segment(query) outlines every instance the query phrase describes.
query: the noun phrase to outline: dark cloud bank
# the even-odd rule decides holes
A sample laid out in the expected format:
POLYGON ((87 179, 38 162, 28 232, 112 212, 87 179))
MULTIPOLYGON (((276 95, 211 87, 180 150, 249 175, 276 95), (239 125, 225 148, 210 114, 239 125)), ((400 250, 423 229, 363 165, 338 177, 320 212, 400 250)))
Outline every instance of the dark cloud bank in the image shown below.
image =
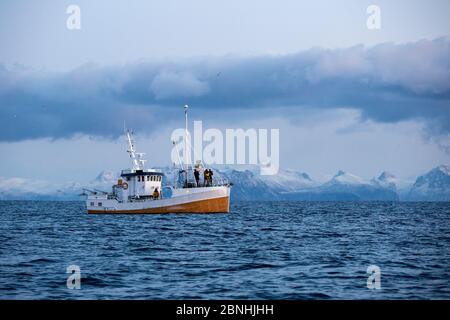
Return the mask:
POLYGON ((286 111, 293 112, 300 107, 317 108, 352 108, 360 110, 363 118, 381 122, 396 122, 411 119, 423 119, 435 134, 446 134, 450 132, 450 36, 430 41, 426 40, 405 44, 383 44, 369 48, 359 46, 343 49, 328 50, 315 48, 297 54, 278 56, 200 58, 174 63, 135 63, 121 66, 101 67, 94 65, 86 65, 66 73, 55 73, 28 69, 20 66, 8 67, 0 66, 0 141, 18 141, 26 139, 70 137, 77 134, 83 134, 109 138, 114 138, 121 134, 124 119, 139 131, 151 132, 175 116, 179 118, 180 107, 187 103, 202 111, 206 117, 210 116, 221 117, 217 110, 237 110, 233 114, 243 111, 246 117, 257 114, 290 116, 286 111))

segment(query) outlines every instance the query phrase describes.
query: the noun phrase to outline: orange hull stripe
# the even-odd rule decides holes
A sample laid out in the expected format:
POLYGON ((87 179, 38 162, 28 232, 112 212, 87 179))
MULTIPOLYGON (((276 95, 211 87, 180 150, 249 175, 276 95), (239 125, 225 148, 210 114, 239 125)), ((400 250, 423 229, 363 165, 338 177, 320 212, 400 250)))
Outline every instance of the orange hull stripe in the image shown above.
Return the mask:
POLYGON ((229 197, 223 197, 221 198, 210 199, 197 201, 176 205, 172 205, 163 207, 155 208, 138 209, 130 210, 88 210, 88 214, 106 214, 129 213, 151 214, 170 213, 229 213, 229 197))

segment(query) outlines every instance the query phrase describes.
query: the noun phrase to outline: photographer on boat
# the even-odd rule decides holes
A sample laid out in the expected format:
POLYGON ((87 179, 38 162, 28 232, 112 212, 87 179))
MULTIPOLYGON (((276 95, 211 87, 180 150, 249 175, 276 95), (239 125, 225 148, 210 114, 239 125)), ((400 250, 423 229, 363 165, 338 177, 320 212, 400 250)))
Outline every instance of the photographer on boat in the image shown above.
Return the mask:
POLYGON ((209 183, 209 169, 205 169, 204 172, 204 187, 207 187, 209 183))
POLYGON ((212 186, 213 186, 213 179, 212 181, 213 177, 213 173, 212 169, 209 169, 209 185, 212 186))
POLYGON ((205 169, 204 174, 204 185, 205 187, 212 186, 212 182, 213 172, 211 169, 205 169))

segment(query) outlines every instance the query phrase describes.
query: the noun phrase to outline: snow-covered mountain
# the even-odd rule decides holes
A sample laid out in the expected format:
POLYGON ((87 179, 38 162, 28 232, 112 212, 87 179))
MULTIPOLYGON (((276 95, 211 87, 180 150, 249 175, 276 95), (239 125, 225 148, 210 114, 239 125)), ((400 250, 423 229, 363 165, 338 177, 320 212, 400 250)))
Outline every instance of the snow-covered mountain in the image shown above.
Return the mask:
POLYGON ((30 199, 41 199, 43 195, 48 194, 54 194, 56 191, 56 189, 52 189, 52 185, 45 181, 22 178, 15 177, 9 178, 0 177, 0 200, 13 199, 20 199, 25 198, 30 199))
POLYGON ((357 176, 350 173, 344 172, 346 171, 339 170, 335 176, 329 181, 325 183, 325 186, 340 185, 357 185, 364 184, 364 180, 361 178, 357 176))
POLYGON ((441 165, 433 169, 427 173, 421 176, 419 176, 409 192, 407 196, 407 200, 414 201, 450 201, 450 167, 445 165, 441 165))
POLYGON ((86 183, 70 182, 62 184, 56 184, 45 181, 20 178, 8 178, 0 177, 0 200, 80 200, 80 195, 83 191, 83 188, 103 190, 104 191, 109 191, 119 175, 109 171, 103 171, 94 179, 86 183))
POLYGON ((388 172, 384 171, 377 178, 373 178, 371 181, 374 185, 378 185, 378 186, 390 189, 395 191, 397 188, 398 181, 396 177, 392 174, 388 172))
POLYGON ((368 200, 373 201, 394 201, 398 200, 398 195, 392 187, 391 185, 386 185, 384 179, 387 179, 387 175, 380 175, 380 177, 367 182, 363 179, 353 174, 340 170, 330 180, 319 186, 291 193, 286 195, 289 200, 333 201, 364 201, 368 200))
POLYGON ((102 185, 104 184, 108 184, 110 185, 115 183, 119 177, 120 176, 119 173, 114 173, 110 171, 105 171, 105 170, 101 172, 100 172, 98 176, 94 179, 96 180, 91 181, 91 184, 98 184, 102 185))
POLYGON ((277 175, 260 176, 261 180, 282 192, 290 192, 314 187, 318 185, 318 183, 312 180, 312 178, 306 173, 288 169, 286 170, 280 169, 277 175))
MULTIPOLYGON (((364 200, 389 201, 403 200, 416 201, 428 200, 433 201, 450 201, 450 170, 448 166, 440 166, 419 177, 412 186, 404 187, 405 182, 396 178, 392 173, 382 172, 379 176, 367 181, 353 174, 341 170, 325 183, 316 182, 306 173, 298 171, 280 169, 277 175, 269 176, 263 176, 259 174, 259 169, 251 167, 222 167, 213 168, 215 182, 222 179, 233 183, 232 200, 254 200, 261 201, 268 200, 272 201, 283 200, 331 201, 364 200)), ((83 188, 111 191, 111 187, 117 180, 120 174, 109 171, 102 171, 96 178, 84 184, 75 182, 60 184, 53 184, 43 181, 20 178, 0 178, 0 199, 57 200, 78 200, 83 188)), ((158 169, 165 174, 163 184, 172 184, 176 181, 178 169, 171 167, 163 167, 158 169)))

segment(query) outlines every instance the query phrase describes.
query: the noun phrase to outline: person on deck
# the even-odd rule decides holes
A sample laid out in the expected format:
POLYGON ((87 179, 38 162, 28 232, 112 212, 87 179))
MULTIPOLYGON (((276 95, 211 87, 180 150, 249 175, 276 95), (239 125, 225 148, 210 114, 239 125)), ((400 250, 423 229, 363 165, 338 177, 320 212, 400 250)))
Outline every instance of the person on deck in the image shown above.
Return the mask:
POLYGON ((154 192, 153 193, 153 198, 154 200, 159 199, 160 195, 159 190, 158 192, 158 188, 155 188, 154 192))
POLYGON ((209 171, 210 170, 206 169, 204 171, 204 185, 205 187, 208 186, 209 180, 209 171))
POLYGON ((194 175, 196 183, 196 186, 199 187, 199 185, 200 173, 198 169, 194 169, 194 175))
POLYGON ((212 186, 213 184, 213 173, 212 169, 209 169, 209 185, 212 186))

